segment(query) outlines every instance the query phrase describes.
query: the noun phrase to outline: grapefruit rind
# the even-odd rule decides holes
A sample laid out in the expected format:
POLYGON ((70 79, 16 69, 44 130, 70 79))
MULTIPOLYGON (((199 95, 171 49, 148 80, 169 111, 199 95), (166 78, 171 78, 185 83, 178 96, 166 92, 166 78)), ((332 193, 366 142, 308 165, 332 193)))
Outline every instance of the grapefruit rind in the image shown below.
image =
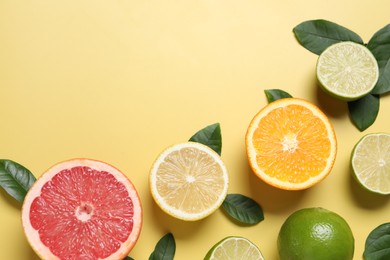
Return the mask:
POLYGON ((155 161, 151 169, 149 178, 150 190, 153 198, 156 203, 164 212, 173 217, 186 221, 196 221, 205 218, 210 215, 218 209, 222 204, 227 194, 229 180, 228 179, 228 175, 226 167, 221 158, 219 154, 207 146, 197 142, 191 142, 191 141, 173 145, 165 149, 158 157, 155 161), (220 193, 218 199, 213 205, 213 206, 203 211, 195 213, 190 213, 184 212, 178 209, 173 207, 167 203, 161 196, 157 188, 157 174, 159 167, 164 161, 167 156, 172 152, 180 150, 184 148, 194 148, 207 153, 219 166, 222 169, 224 185, 221 194, 220 193))
POLYGON ((95 160, 82 158, 84 159, 73 159, 59 163, 50 168, 40 177, 37 180, 32 186, 25 197, 22 208, 22 223, 25 234, 29 243, 36 254, 43 259, 61 259, 54 255, 47 246, 42 243, 39 234, 38 230, 33 228, 30 222, 29 217, 31 205, 36 197, 40 196, 40 192, 45 183, 51 180, 56 174, 65 169, 76 166, 86 166, 101 171, 106 171, 114 175, 118 181, 125 185, 134 206, 133 219, 134 224, 132 231, 127 239, 115 253, 104 259, 105 260, 111 260, 122 259, 127 256, 137 241, 142 229, 142 218, 143 218, 141 201, 140 201, 139 196, 132 182, 121 172, 115 167, 103 162, 95 160))
POLYGON ((327 116, 316 106, 310 102, 299 98, 284 98, 268 104, 259 111, 253 118, 248 128, 245 139, 246 147, 246 151, 250 167, 251 167, 255 175, 268 184, 274 187, 285 190, 301 190, 309 188, 318 183, 328 176, 332 169, 335 161, 337 150, 337 142, 334 130, 327 116), (252 142, 252 138, 262 118, 268 115, 268 113, 277 108, 286 107, 290 105, 300 105, 310 109, 314 116, 319 117, 326 127, 331 147, 330 154, 327 160, 326 166, 321 173, 309 179, 308 181, 300 183, 294 183, 282 181, 265 173, 259 166, 256 159, 256 150, 252 142))

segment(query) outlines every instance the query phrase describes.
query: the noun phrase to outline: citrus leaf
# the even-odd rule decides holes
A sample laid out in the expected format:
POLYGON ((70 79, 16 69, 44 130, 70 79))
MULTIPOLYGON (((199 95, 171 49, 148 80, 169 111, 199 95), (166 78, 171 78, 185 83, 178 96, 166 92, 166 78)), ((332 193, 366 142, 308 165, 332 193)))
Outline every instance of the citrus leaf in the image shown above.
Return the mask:
POLYGON ((154 251, 150 254, 149 260, 173 260, 174 258, 176 247, 175 241, 173 235, 170 233, 168 233, 162 237, 158 242, 155 247, 154 251))
POLYGON ((356 127, 362 132, 374 123, 378 114, 380 105, 379 96, 377 95, 368 94, 362 98, 354 101, 348 102, 348 107, 351 118, 356 127))
POLYGON ((264 220, 264 215, 261 206, 252 199, 243 195, 239 194, 228 194, 223 202, 222 207, 228 215, 239 222, 243 224, 247 224, 251 225, 256 224, 263 220, 264 220))
POLYGON ((200 130, 192 136, 189 140, 189 141, 201 143, 208 146, 220 155, 221 155, 222 143, 221 130, 219 122, 214 124, 210 125, 200 130))
POLYGON ((366 240, 364 253, 363 254, 365 260, 381 260, 390 259, 390 223, 385 223, 380 225, 370 232, 366 240))
POLYGON ((128 256, 127 256, 122 260, 134 260, 132 257, 128 256))
POLYGON ((379 71, 379 78, 377 83, 375 87, 372 92, 374 94, 382 94, 386 93, 390 91, 390 23, 388 25, 376 32, 367 44, 367 48, 372 52, 376 59, 378 63, 379 71))
POLYGON ((350 41, 363 44, 362 38, 354 32, 344 27, 332 22, 325 20, 320 19, 316 20, 311 20, 303 22, 293 28, 293 32, 295 36, 298 41, 303 47, 316 54, 319 55, 329 46, 338 42, 345 41, 350 41))
POLYGON ((19 202, 23 202, 25 196, 27 192, 31 186, 36 180, 33 174, 27 169, 23 166, 15 162, 8 160, 0 159, 0 186, 11 196, 19 202))
POLYGON ((279 99, 286 98, 291 98, 292 96, 288 93, 282 90, 278 89, 267 89, 269 90, 264 90, 265 93, 268 101, 270 103, 279 99))

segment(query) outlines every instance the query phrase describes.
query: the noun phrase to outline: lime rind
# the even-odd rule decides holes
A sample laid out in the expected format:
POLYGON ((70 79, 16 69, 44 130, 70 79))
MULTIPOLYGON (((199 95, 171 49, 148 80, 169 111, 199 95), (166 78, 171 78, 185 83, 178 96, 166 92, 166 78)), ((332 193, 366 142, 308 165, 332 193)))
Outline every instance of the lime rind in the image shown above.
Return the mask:
POLYGON ((353 176, 356 180, 365 190, 382 195, 390 195, 390 189, 390 134, 384 133, 371 133, 362 137, 355 145, 351 153, 351 164, 353 176))
POLYGON ((280 260, 292 260, 313 259, 320 260, 339 259, 352 260, 355 248, 355 239, 351 228, 343 217, 336 213, 321 207, 313 207, 311 208, 303 208, 294 212, 285 220, 280 229, 277 239, 277 248, 280 260))
POLYGON ((379 76, 379 67, 376 59, 369 49, 364 46, 364 45, 348 41, 343 41, 330 46, 322 52, 318 59, 316 69, 316 75, 322 89, 333 97, 346 101, 356 100, 370 93, 377 83, 379 76))

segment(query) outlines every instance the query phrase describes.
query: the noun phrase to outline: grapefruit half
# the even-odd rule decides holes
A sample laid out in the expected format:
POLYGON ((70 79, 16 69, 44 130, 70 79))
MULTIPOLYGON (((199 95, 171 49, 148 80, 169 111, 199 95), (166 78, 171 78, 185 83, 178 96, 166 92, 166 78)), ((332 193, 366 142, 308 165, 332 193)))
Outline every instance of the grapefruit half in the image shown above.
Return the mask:
POLYGON ((134 186, 124 174, 114 167, 103 162, 87 159, 72 159, 55 165, 43 174, 30 189, 25 198, 22 209, 22 221, 25 234, 34 251, 43 259, 123 259, 131 251, 139 237, 142 225, 142 211, 140 199, 134 186))

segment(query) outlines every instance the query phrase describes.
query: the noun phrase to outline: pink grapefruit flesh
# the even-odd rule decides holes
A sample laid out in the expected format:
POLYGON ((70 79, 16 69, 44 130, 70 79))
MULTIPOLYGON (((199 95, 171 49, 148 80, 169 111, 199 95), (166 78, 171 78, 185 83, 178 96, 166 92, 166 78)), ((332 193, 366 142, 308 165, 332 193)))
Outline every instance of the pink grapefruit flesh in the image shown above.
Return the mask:
POLYGON ((133 248, 140 234, 142 223, 142 212, 140 199, 134 186, 126 176, 117 169, 112 166, 102 162, 88 159, 73 159, 55 165, 42 175, 31 188, 25 198, 22 210, 22 220, 25 233, 29 242, 36 253, 44 259, 81 259, 85 260, 102 259, 123 259, 133 248))

